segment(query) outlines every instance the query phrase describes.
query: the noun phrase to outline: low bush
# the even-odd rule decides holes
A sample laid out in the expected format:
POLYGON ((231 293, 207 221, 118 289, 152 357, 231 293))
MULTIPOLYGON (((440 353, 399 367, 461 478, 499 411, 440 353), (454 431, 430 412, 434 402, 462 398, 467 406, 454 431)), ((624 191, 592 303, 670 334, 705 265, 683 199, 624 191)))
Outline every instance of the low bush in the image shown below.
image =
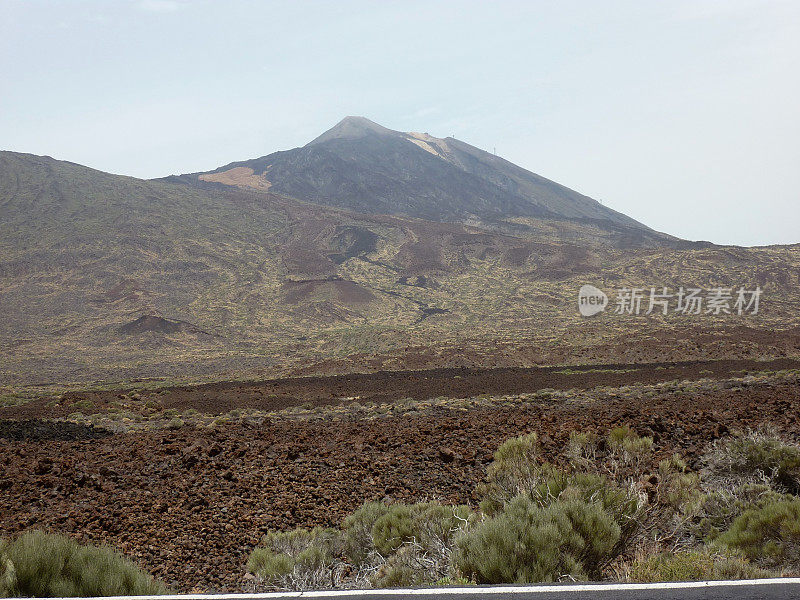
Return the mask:
POLYGON ((530 497, 543 508, 564 500, 577 499, 589 503, 597 503, 612 516, 626 534, 633 532, 638 524, 637 519, 643 499, 631 488, 623 488, 601 475, 586 473, 567 473, 553 469, 548 470, 548 475, 539 486, 531 492, 530 497))
POLYGON ((689 472, 684 462, 676 456, 660 462, 659 466, 656 502, 649 510, 651 527, 668 531, 667 538, 686 547, 702 542, 712 542, 723 532, 731 528, 735 520, 747 510, 759 510, 772 503, 791 500, 795 497, 785 492, 795 488, 792 481, 796 474, 796 459, 800 454, 800 448, 781 440, 773 430, 763 428, 756 431, 740 432, 711 444, 701 458, 702 469, 700 474, 689 472))
POLYGON ((695 550, 686 552, 663 552, 631 564, 628 579, 634 582, 704 581, 709 580, 749 579, 769 577, 771 573, 755 566, 740 557, 713 554, 705 550, 695 550))
POLYGON ((13 597, 76 597, 155 595, 167 593, 165 587, 114 550, 105 547, 83 546, 65 537, 36 531, 24 534, 15 540, 0 540, 0 596, 13 597))
POLYGON ((770 485, 745 483, 729 490, 713 490, 703 495, 698 503, 691 529, 695 537, 708 541, 713 541, 723 532, 731 528, 735 520, 746 511, 754 509, 761 509, 770 504, 783 501, 792 501, 795 496, 775 492, 770 485))
POLYGON ((462 505, 444 505, 431 502, 415 505, 417 509, 413 522, 414 536, 425 552, 429 554, 444 553, 453 546, 455 538, 473 525, 476 519, 476 515, 469 507, 462 505))
POLYGON ((376 521, 390 510, 386 504, 378 502, 367 502, 354 512, 345 518, 342 525, 344 533, 344 550, 347 557, 355 567, 360 567, 366 563, 374 549, 372 531, 376 521))
POLYGON ((800 499, 795 498, 770 503, 761 508, 748 509, 733 521, 731 528, 716 539, 720 546, 739 553, 760 565, 777 567, 786 566, 797 568, 800 564, 800 499))
POLYGON ((706 452, 703 457, 704 469, 704 480, 707 486, 711 486, 717 489, 728 489, 744 483, 762 483, 767 484, 777 491, 800 494, 800 446, 788 443, 781 439, 773 429, 762 428, 756 431, 740 432, 728 438, 716 441, 706 452))
POLYGON ((676 511, 686 513, 695 510, 702 501, 703 497, 699 476, 695 473, 690 472, 684 460, 679 455, 675 455, 659 462, 658 471, 659 486, 658 491, 658 501, 676 511))
POLYGON ((800 449, 766 430, 737 435, 713 444, 702 458, 703 471, 694 473, 677 454, 660 462, 654 470, 653 440, 622 426, 603 436, 587 433, 572 433, 567 450, 568 468, 561 468, 543 460, 535 433, 508 440, 498 447, 484 483, 478 487, 480 511, 430 502, 389 505, 370 501, 343 520, 341 530, 314 529, 269 534, 250 558, 249 569, 269 586, 287 589, 311 589, 316 587, 417 586, 456 581, 485 584, 548 582, 569 578, 578 580, 603 579, 613 571, 635 581, 748 578, 770 576, 766 568, 784 573, 800 570, 800 499, 788 492, 797 492, 800 479, 800 449), (630 561, 647 551, 647 558, 630 561))
POLYGON ((566 455, 570 463, 575 469, 590 472, 596 470, 599 458, 602 453, 600 448, 601 442, 600 438, 595 434, 591 432, 587 433, 571 431, 569 441, 566 450, 566 455))
POLYGON ((253 550, 248 562, 247 569, 267 585, 275 588, 304 590, 336 585, 337 575, 335 568, 337 554, 341 554, 341 535, 339 530, 316 527, 312 529, 301 528, 285 532, 272 531, 263 537, 262 546, 253 550))
POLYGON ((639 475, 652 457, 653 438, 638 436, 630 427, 618 427, 611 430, 604 438, 592 433, 571 432, 566 454, 573 469, 577 471, 606 474, 619 483, 632 476, 639 475))
POLYGON ((467 506, 447 506, 432 502, 388 505, 376 502, 368 502, 343 520, 341 529, 297 529, 285 532, 271 532, 264 536, 261 545, 252 552, 247 569, 257 576, 259 582, 269 588, 300 590, 337 586, 346 577, 349 585, 357 587, 370 584, 377 587, 431 584, 451 574, 450 558, 455 537, 474 521, 474 514, 467 506))
POLYGON ((607 436, 608 461, 611 465, 612 472, 621 475, 632 473, 640 473, 651 456, 653 445, 653 438, 638 436, 633 430, 626 426, 612 429, 607 436))
POLYGON ((638 436, 630 427, 625 426, 612 429, 609 433, 607 439, 609 448, 613 451, 630 454, 632 456, 638 456, 645 455, 652 450, 653 442, 652 438, 638 436))
POLYGON ((378 569, 371 582, 375 587, 401 587, 433 585, 446 580, 452 575, 451 557, 455 539, 469 529, 473 523, 475 515, 465 506, 448 506, 430 502, 411 505, 396 505, 389 508, 389 512, 375 522, 375 544, 382 543, 390 547, 395 547, 378 569), (391 520, 401 513, 403 522, 388 528, 381 520, 391 520), (401 537, 390 537, 389 532, 403 533, 401 537), (403 537, 402 544, 397 544, 398 538, 403 537))
POLYGON ((372 531, 372 546, 385 561, 378 571, 373 582, 377 587, 393 587, 401 585, 414 585, 431 584, 450 573, 450 557, 456 536, 466 530, 474 520, 474 515, 467 506, 447 506, 432 502, 408 505, 398 504, 389 506, 385 512, 375 520, 372 531))
POLYGON ((543 475, 542 467, 539 454, 538 439, 535 432, 527 435, 509 439, 502 444, 494 454, 494 459, 487 469, 487 482, 479 486, 478 491, 479 495, 483 497, 480 507, 485 514, 492 515, 499 513, 507 502, 522 493, 529 492, 540 485, 543 475))
POLYGON ((382 588, 389 587, 410 587, 431 584, 442 577, 440 565, 426 557, 420 546, 413 543, 404 545, 398 549, 396 553, 392 554, 377 571, 371 582, 376 587, 382 588))
POLYGON ((288 576, 293 570, 295 561, 291 555, 284 553, 277 553, 267 548, 256 548, 252 552, 248 562, 247 568, 249 572, 255 574, 267 582, 276 584, 281 581, 283 577, 288 576))
POLYGON ((415 517, 418 509, 415 505, 395 504, 388 507, 387 511, 375 521, 372 530, 372 541, 375 549, 385 557, 396 551, 403 543, 411 541, 415 536, 415 517))
POLYGON ((652 439, 640 438, 626 428, 620 428, 613 431, 605 443, 600 445, 598 437, 588 434, 571 434, 568 453, 575 461, 576 471, 567 472, 540 460, 537 439, 535 434, 510 439, 503 443, 494 455, 494 460, 487 469, 487 482, 479 486, 477 491, 482 498, 480 505, 481 511, 488 516, 499 514, 507 503, 521 494, 526 494, 543 507, 559 499, 565 492, 586 499, 600 500, 605 508, 611 511, 621 523, 626 523, 636 514, 640 504, 639 496, 628 489, 624 489, 600 473, 597 462, 602 454, 604 459, 618 451, 638 456, 652 447, 652 439), (599 450, 601 445, 605 445, 606 451, 599 450))
POLYGON ((555 502, 544 508, 525 494, 521 494, 511 502, 501 514, 487 519, 456 539, 457 549, 453 558, 454 564, 462 575, 481 583, 523 583, 556 581, 564 575, 578 580, 599 576, 602 565, 613 557, 614 550, 620 537, 620 528, 611 515, 598 503, 590 503, 577 499, 555 502))

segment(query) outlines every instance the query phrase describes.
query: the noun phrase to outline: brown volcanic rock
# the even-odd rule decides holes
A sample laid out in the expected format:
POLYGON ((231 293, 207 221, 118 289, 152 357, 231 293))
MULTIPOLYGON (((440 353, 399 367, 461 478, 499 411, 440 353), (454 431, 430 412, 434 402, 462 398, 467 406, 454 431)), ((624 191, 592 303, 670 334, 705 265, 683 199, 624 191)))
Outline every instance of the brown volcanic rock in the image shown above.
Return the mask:
MULTIPOLYGON (((364 403, 373 404, 391 403, 403 399, 425 400, 438 397, 466 398, 484 395, 492 396, 529 393, 546 388, 557 390, 584 390, 604 386, 615 387, 636 384, 652 384, 668 381, 692 381, 706 378, 723 379, 741 376, 743 372, 800 369, 800 359, 783 358, 774 360, 725 360, 664 363, 597 365, 522 368, 516 367, 494 368, 434 368, 412 371, 388 371, 327 376, 295 377, 245 382, 235 381, 171 387, 157 391, 158 403, 161 408, 183 410, 194 409, 208 415, 219 415, 233 410, 250 408, 262 411, 278 411, 307 404, 320 408, 348 404, 355 398, 364 403)), ((121 390, 104 390, 66 391, 55 405, 46 398, 0 409, 0 419, 64 418, 76 411, 84 403, 89 402, 96 412, 106 412, 115 407, 120 400, 121 390)), ((420 367, 430 366, 435 361, 433 356, 419 355, 420 367)))
POLYGON ((674 452, 682 452, 693 466, 704 445, 731 430, 769 422, 791 438, 800 438, 800 388, 795 381, 742 383, 740 389, 717 389, 696 394, 662 393, 643 402, 638 398, 619 397, 601 402, 531 402, 512 407, 474 408, 466 411, 436 408, 426 415, 338 421, 265 421, 260 424, 231 424, 214 430, 185 428, 115 435, 92 441, 17 441, 0 458, 0 531, 5 535, 37 527, 69 534, 84 541, 108 542, 180 590, 202 589, 235 591, 241 589, 246 559, 265 531, 299 526, 334 525, 364 501, 388 498, 404 501, 428 499, 475 504, 474 486, 483 479, 493 452, 505 438, 533 431, 539 434, 546 458, 560 462, 571 431, 607 432, 612 426, 629 425, 639 433, 655 436, 655 461, 674 452))

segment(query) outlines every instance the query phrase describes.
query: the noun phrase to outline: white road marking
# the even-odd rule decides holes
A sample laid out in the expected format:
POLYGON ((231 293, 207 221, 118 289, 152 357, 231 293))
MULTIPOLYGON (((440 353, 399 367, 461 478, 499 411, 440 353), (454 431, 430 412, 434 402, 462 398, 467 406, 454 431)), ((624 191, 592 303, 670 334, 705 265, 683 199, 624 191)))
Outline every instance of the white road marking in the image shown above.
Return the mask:
MULTIPOLYGON (((611 584, 578 584, 521 586, 463 587, 396 589, 371 589, 289 592, 225 594, 186 594, 155 596, 127 596, 105 597, 105 600, 264 600, 286 598, 310 598, 347 596, 432 595, 441 596, 464 595, 477 595, 549 593, 635 591, 708 588, 719 587, 736 587, 795 584, 800 584, 800 578, 775 578, 770 579, 715 581, 611 584)), ((58 600, 104 600, 101 598, 59 598, 58 600)), ((28 599, 9 599, 13 600, 30 600, 28 599)))

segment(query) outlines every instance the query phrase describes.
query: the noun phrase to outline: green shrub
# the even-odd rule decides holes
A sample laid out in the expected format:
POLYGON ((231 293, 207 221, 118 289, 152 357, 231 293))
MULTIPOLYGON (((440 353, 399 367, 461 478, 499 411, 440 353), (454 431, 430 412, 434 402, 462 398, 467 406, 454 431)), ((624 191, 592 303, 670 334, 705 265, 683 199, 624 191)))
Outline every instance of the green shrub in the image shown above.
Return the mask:
POLYGON ((732 487, 732 482, 767 482, 778 491, 786 491, 795 495, 800 494, 800 446, 784 442, 772 428, 762 428, 756 431, 740 432, 728 438, 716 441, 706 452, 703 457, 706 482, 719 489, 732 487))
POLYGON ((612 460, 618 463, 620 467, 641 470, 643 466, 650 456, 653 448, 653 439, 649 437, 641 437, 628 427, 626 426, 612 429, 607 438, 607 444, 612 460))
MULTIPOLYGON (((599 468, 592 462, 597 458, 599 450, 599 439, 593 435, 583 434, 572 434, 570 441, 570 455, 578 460, 574 466, 582 466, 585 470, 571 473, 565 472, 548 463, 539 462, 536 434, 511 439, 501 445, 487 471, 487 484, 478 487, 478 492, 484 496, 480 505, 483 514, 495 518, 506 509, 512 498, 526 497, 536 506, 543 509, 573 501, 589 504, 597 504, 613 521, 618 532, 612 553, 619 553, 637 530, 643 502, 631 486, 623 487, 596 472, 588 472, 599 468)), ((613 431, 606 446, 625 448, 632 452, 642 447, 649 449, 653 441, 648 438, 639 438, 627 428, 620 428, 613 431)), ((503 528, 502 523, 485 526, 503 528)))
POLYGON ((367 502, 343 521, 344 554, 354 566, 360 567, 369 562, 372 556, 372 562, 386 559, 396 552, 402 545, 413 542, 421 547, 422 552, 432 555, 440 554, 452 546, 455 535, 474 521, 474 514, 467 506, 450 506, 431 502, 412 504, 399 504, 387 505, 376 502, 367 502))
POLYGON ((463 529, 472 520, 472 513, 467 506, 447 506, 432 502, 407 505, 402 503, 389 506, 387 511, 374 522, 372 533, 373 544, 377 551, 386 556, 396 551, 401 545, 412 541, 418 543, 425 552, 432 553, 440 551, 442 547, 449 546, 456 533, 463 529))
POLYGON ((394 552, 405 542, 411 541, 415 537, 414 519, 417 508, 412 505, 396 504, 388 507, 387 512, 375 521, 372 531, 372 538, 375 549, 385 557, 394 552))
POLYGON ((640 437, 628 426, 613 428, 604 439, 593 433, 571 432, 566 454, 574 470, 590 473, 609 473, 616 481, 621 482, 633 475, 640 475, 652 455, 653 439, 649 437, 640 437))
POLYGON ((536 434, 532 433, 527 435, 509 439, 502 444, 494 454, 494 459, 487 469, 487 482, 478 486, 478 494, 484 498, 481 504, 481 510, 486 514, 492 515, 500 512, 505 504, 521 493, 528 492, 541 483, 542 477, 542 468, 540 464, 538 443, 536 434))
POLYGON ((700 479, 697 474, 689 472, 685 461, 676 454, 669 458, 660 461, 658 469, 659 477, 658 495, 661 503, 683 513, 688 513, 694 511, 702 501, 703 496, 700 484, 700 479))
POLYGON ((479 583, 524 583, 557 581, 561 576, 568 575, 576 579, 599 576, 603 564, 612 558, 620 536, 620 527, 599 503, 588 503, 578 499, 556 502, 544 508, 524 494, 514 499, 501 514, 487 519, 457 539, 457 549, 452 560, 462 576, 473 578, 479 583))
POLYGON ((762 508, 749 509, 735 519, 730 529, 717 538, 717 542, 720 546, 740 553, 754 562, 767 566, 800 565, 800 499, 791 499, 768 503, 762 508))
POLYGON ((184 421, 181 419, 176 417, 169 420, 166 426, 167 429, 172 430, 176 430, 182 428, 184 425, 184 421))
MULTIPOLYGON (((653 439, 637 437, 627 426, 612 430, 605 444, 606 451, 600 451, 601 441, 592 434, 571 433, 567 454, 577 472, 572 474, 566 474, 540 459, 536 434, 532 434, 508 440, 500 446, 494 456, 494 460, 487 470, 487 482, 479 486, 477 491, 482 498, 480 506, 483 513, 492 517, 502 511, 504 505, 520 494, 527 493, 544 507, 548 502, 548 498, 556 498, 568 487, 590 487, 592 493, 614 490, 614 501, 622 501, 621 512, 632 514, 631 506, 640 504, 628 491, 618 495, 619 488, 600 475, 600 460, 607 460, 613 462, 612 472, 616 472, 621 463, 630 466, 640 466, 652 449, 653 439)), ((608 498, 604 505, 608 508, 612 498, 608 498)))
POLYGON ((266 535, 263 546, 254 550, 247 568, 272 586, 297 589, 329 587, 346 580, 348 586, 416 586, 459 581, 484 584, 550 582, 565 579, 601 579, 611 567, 636 581, 755 578, 771 575, 763 567, 777 567, 783 572, 800 568, 800 499, 787 493, 800 470, 800 448, 784 443, 771 433, 750 433, 716 443, 706 454, 703 475, 711 477, 709 486, 676 455, 659 463, 657 475, 651 471, 653 439, 636 435, 630 428, 620 426, 606 436, 572 433, 567 452, 571 468, 564 471, 541 459, 535 433, 511 439, 500 445, 488 470, 486 484, 479 486, 481 515, 464 506, 447 506, 432 502, 388 505, 370 501, 343 520, 341 530, 300 530, 266 535), (653 555, 626 565, 615 559, 650 547, 657 540, 653 555), (656 552, 676 545, 693 548, 682 553, 656 552), (638 536, 643 519, 648 540, 638 536))
POLYGON ((715 555, 703 550, 694 550, 686 552, 664 552, 640 561, 636 561, 631 565, 629 579, 635 582, 662 582, 749 579, 761 578, 770 576, 769 572, 754 566, 745 560, 736 556, 715 555))
POLYGON ((311 529, 300 528, 286 532, 270 531, 262 540, 262 547, 254 549, 248 561, 247 569, 266 583, 275 587, 304 589, 318 588, 331 583, 333 579, 332 570, 337 554, 341 552, 340 543, 340 534, 339 530, 316 527, 311 529))
POLYGON ((411 587, 429 584, 441 578, 441 575, 431 575, 427 573, 428 564, 418 545, 404 545, 398 549, 396 553, 392 554, 379 569, 372 581, 373 586, 381 588, 392 587, 411 587))
POLYGON ((451 554, 456 537, 468 529, 474 521, 474 515, 467 506, 447 506, 432 502, 409 505, 396 505, 389 507, 389 511, 375 522, 373 530, 373 543, 386 559, 373 579, 375 587, 389 587, 431 585, 451 573, 451 554))
MULTIPOLYGON (((624 489, 603 475, 583 472, 569 473, 559 470, 547 462, 530 471, 537 474, 529 479, 528 484, 529 489, 521 494, 527 497, 541 508, 546 508, 557 503, 572 500, 577 500, 587 503, 596 503, 609 513, 620 528, 619 545, 624 545, 637 530, 643 504, 637 493, 630 487, 624 489)), ((491 502, 492 510, 488 511, 489 516, 499 514, 491 502)), ((486 505, 482 502, 481 509, 486 505)))
POLYGON ((468 529, 475 522, 475 514, 465 505, 444 505, 431 502, 414 505, 415 509, 412 526, 414 538, 425 552, 431 555, 445 551, 452 546, 457 535, 468 529))
POLYGON ((713 568, 713 557, 707 553, 696 551, 678 553, 664 552, 640 561, 635 561, 630 568, 629 580, 636 582, 660 582, 683 581, 697 581, 710 579, 713 568))
POLYGON ((608 433, 607 440, 609 446, 613 448, 621 448, 624 443, 629 440, 634 439, 637 437, 634 431, 627 426, 615 427, 608 433))
POLYGON ((278 582, 283 577, 292 572, 295 562, 292 556, 284 553, 277 553, 267 548, 255 548, 251 554, 247 564, 247 568, 249 572, 257 575, 266 581, 271 582, 278 582))
POLYGON ((0 542, 0 596, 48 597, 154 595, 167 593, 165 587, 114 550, 102 547, 82 546, 65 537, 35 531, 27 533, 12 541, 7 540, 0 542))
POLYGON ((600 447, 600 440, 597 435, 590 433, 583 433, 572 430, 566 450, 566 455, 569 460, 571 465, 576 469, 586 471, 592 471, 596 470, 599 457, 601 453, 600 447))
POLYGON ((724 531, 730 529, 735 519, 748 510, 755 509, 763 509, 766 505, 777 502, 794 500, 794 496, 774 491, 771 486, 764 484, 752 484, 746 483, 727 490, 722 489, 713 490, 702 496, 697 506, 696 515, 691 530, 695 536, 712 542, 724 531))
POLYGON ((354 512, 345 518, 342 525, 344 532, 344 552, 348 559, 358 568, 366 563, 373 549, 373 536, 372 531, 376 521, 389 511, 389 506, 379 502, 367 502, 354 512))
POLYGON ((623 529, 628 530, 636 527, 641 502, 637 494, 630 489, 624 489, 601 475, 586 473, 565 473, 551 468, 547 477, 540 485, 531 492, 530 497, 542 507, 546 507, 556 502, 573 499, 577 499, 589 503, 599 503, 604 510, 608 511, 615 520, 623 529))
POLYGON ((457 513, 466 507, 447 507, 432 503, 417 505, 415 527, 420 531, 420 536, 404 543, 397 550, 387 557, 385 562, 379 567, 371 582, 374 587, 406 587, 444 585, 454 585, 458 583, 472 583, 463 578, 452 580, 451 553, 456 533, 463 534, 465 522, 469 522, 471 515, 467 512, 457 513), (445 523, 452 522, 454 526, 451 530, 445 523), (454 519, 454 512, 459 516, 454 519))

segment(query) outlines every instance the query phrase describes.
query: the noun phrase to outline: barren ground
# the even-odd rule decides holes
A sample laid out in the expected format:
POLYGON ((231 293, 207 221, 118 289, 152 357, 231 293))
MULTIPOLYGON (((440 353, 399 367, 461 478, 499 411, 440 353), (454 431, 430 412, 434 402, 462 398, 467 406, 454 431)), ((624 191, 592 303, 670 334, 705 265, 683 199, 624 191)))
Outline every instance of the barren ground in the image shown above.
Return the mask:
POLYGON ((47 419, 74 412, 72 403, 89 400, 101 414, 129 396, 118 391, 98 391, 0 409, 0 534, 36 528, 65 533, 83 541, 106 542, 120 550, 178 590, 241 591, 247 556, 266 529, 335 524, 365 500, 394 499, 408 501, 430 499, 475 504, 474 492, 496 447, 507 437, 538 431, 547 458, 558 461, 571 430, 604 432, 623 424, 655 439, 656 459, 678 451, 693 465, 706 444, 732 430, 769 422, 792 439, 800 440, 800 361, 780 360, 573 368, 472 370, 461 369, 235 383, 151 391, 125 406, 156 411, 182 410, 183 425, 169 430, 156 417, 130 433, 115 433, 80 422, 47 419), (244 413, 209 426, 202 415, 224 413, 233 409, 244 413))

